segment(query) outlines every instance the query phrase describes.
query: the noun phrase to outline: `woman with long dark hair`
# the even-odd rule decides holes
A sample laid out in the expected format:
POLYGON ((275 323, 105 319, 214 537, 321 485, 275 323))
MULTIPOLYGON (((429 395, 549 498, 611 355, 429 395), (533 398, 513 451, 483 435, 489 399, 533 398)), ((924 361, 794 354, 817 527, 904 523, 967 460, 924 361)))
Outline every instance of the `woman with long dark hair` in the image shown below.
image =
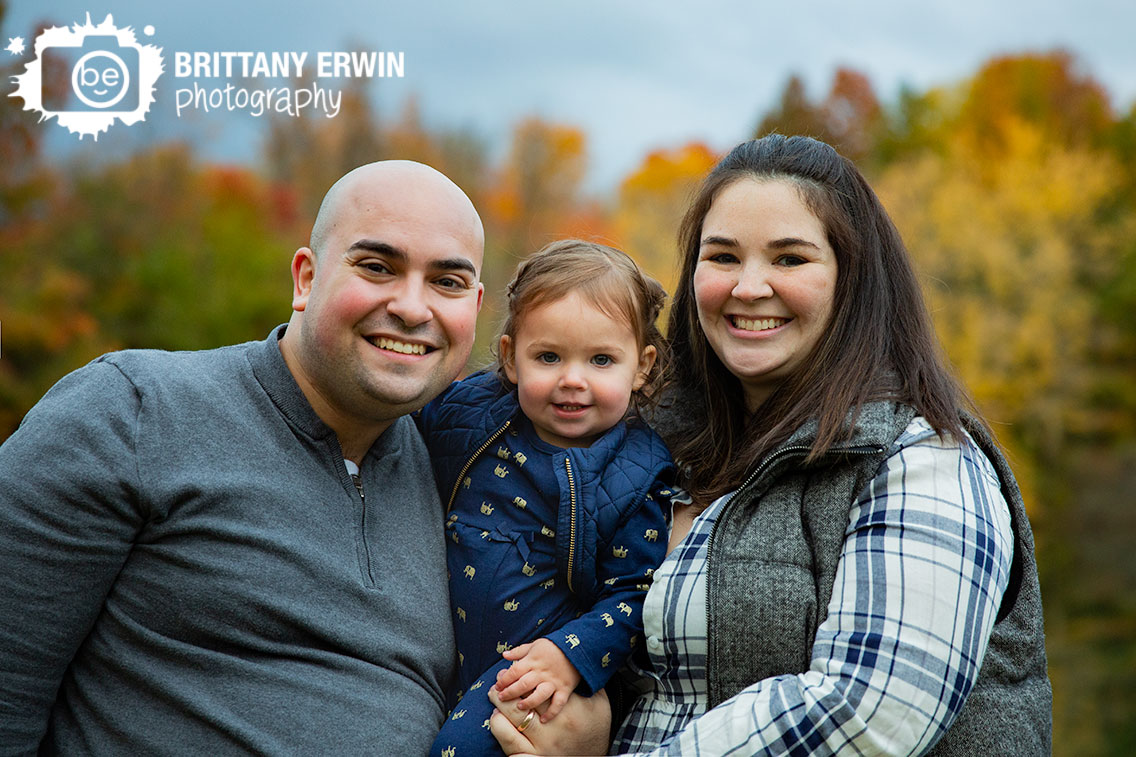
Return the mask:
MULTIPOLYGON (((632 677, 630 707, 616 701, 614 751, 668 754, 1048 754, 1052 706, 1032 535, 1014 477, 985 426, 945 366, 906 249, 884 209, 855 166, 826 144, 808 138, 773 135, 739 145, 711 171, 687 213, 680 230, 682 268, 668 331, 676 374, 655 422, 683 470, 691 502, 673 509, 668 557, 658 569, 644 609, 646 645, 632 677)), ((505 707, 492 725, 508 750, 590 748, 553 728, 514 733, 515 714, 505 707)))

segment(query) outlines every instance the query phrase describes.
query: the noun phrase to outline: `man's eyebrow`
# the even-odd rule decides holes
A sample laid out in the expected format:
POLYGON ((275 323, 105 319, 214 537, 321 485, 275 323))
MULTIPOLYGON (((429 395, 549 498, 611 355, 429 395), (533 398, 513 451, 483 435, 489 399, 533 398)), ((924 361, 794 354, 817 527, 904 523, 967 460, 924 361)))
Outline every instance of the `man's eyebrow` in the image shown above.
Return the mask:
MULTIPOLYGON (((350 246, 349 250, 365 250, 373 252, 402 263, 409 262, 409 255, 405 250, 385 242, 367 239, 360 239, 350 246)), ((432 260, 427 264, 430 269, 438 271, 465 271, 473 276, 477 277, 477 270, 472 261, 465 258, 456 257, 437 260, 432 260)))
POLYGON ((431 261, 428 266, 433 270, 444 271, 464 271, 475 277, 477 276, 477 271, 472 261, 464 258, 449 258, 447 259, 431 261))
POLYGON ((408 257, 407 253, 403 250, 388 243, 367 239, 359 239, 348 248, 348 251, 359 250, 365 250, 381 254, 402 261, 406 261, 408 257))

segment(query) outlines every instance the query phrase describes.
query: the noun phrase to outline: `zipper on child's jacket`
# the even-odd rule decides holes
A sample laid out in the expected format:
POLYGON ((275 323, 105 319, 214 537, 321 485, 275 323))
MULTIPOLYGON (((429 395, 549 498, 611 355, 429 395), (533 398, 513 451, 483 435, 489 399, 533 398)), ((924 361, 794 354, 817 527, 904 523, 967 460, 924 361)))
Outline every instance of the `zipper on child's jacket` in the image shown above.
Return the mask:
POLYGON ((370 549, 367 536, 367 510, 364 487, 363 487, 361 475, 352 473, 351 478, 358 493, 360 498, 362 510, 361 523, 361 538, 364 550, 366 576, 369 586, 375 586, 374 577, 372 571, 370 549))
POLYGON ((577 506, 575 485, 570 460, 566 454, 564 460, 569 487, 570 507, 569 551, 566 569, 568 589, 574 592, 572 579, 574 560, 576 548, 577 520, 577 506))
MULTIPOLYGON (((578 506, 575 487, 575 483, 569 459, 565 454, 564 462, 568 479, 570 503, 569 554, 566 569, 566 578, 569 590, 574 591, 572 576, 576 547, 578 524, 577 510, 578 506)), ((451 511, 459 488, 469 470, 478 457, 486 451, 511 425, 511 418, 488 437, 468 459, 461 469, 454 483, 446 509, 447 515, 451 511)))
POLYGON ((451 510, 461 483, 472 465, 479 456, 498 438, 507 430, 511 423, 511 419, 508 420, 483 443, 471 456, 463 466, 456 479, 447 506, 446 511, 447 515, 451 510))

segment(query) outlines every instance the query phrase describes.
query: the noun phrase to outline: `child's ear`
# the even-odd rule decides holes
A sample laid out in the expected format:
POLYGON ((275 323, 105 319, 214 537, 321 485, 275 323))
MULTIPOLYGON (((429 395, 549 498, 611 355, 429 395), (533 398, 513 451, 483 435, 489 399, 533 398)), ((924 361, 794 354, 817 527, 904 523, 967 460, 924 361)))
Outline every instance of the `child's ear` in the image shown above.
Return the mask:
POLYGON ((646 382, 657 358, 657 351, 654 346, 648 345, 643 350, 640 356, 638 370, 633 385, 633 391, 638 391, 646 382))
POLYGON ((512 383, 517 384, 517 374, 515 362, 515 353, 513 341, 509 335, 502 335, 500 338, 498 352, 501 363, 507 377, 512 383))

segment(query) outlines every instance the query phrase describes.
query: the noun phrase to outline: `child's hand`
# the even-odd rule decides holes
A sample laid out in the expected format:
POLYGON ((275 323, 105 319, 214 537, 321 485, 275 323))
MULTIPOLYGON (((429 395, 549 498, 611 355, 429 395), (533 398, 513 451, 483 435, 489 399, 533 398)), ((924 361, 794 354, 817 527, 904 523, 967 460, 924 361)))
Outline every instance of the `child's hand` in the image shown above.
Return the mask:
POLYGON ((499 673, 495 687, 500 699, 505 701, 527 694, 517 705, 518 709, 533 709, 551 698, 549 706, 541 716, 541 722, 546 723, 558 714, 581 679, 580 674, 560 649, 552 641, 542 638, 530 643, 520 645, 505 652, 503 658, 515 661, 512 665, 499 673))

